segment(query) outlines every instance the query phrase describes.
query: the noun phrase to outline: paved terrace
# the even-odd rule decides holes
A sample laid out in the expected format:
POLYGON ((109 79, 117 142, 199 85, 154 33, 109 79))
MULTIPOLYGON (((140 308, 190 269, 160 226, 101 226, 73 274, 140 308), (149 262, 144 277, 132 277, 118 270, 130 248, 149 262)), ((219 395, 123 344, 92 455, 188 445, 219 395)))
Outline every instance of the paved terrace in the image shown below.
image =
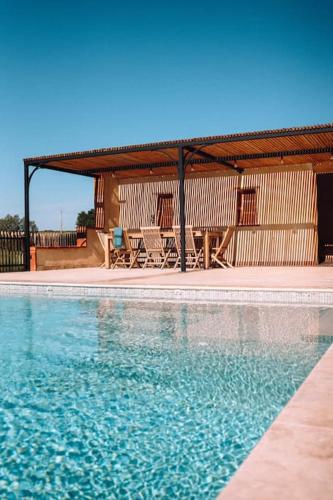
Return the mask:
POLYGON ((31 272, 0 273, 0 282, 13 282, 80 284, 124 285, 128 286, 135 285, 151 286, 198 287, 244 288, 291 289, 328 289, 333 290, 333 267, 319 267, 240 267, 226 270, 220 269, 198 270, 181 273, 177 270, 169 269, 162 270, 158 269, 119 269, 111 270, 100 268, 93 268, 58 270, 31 272))

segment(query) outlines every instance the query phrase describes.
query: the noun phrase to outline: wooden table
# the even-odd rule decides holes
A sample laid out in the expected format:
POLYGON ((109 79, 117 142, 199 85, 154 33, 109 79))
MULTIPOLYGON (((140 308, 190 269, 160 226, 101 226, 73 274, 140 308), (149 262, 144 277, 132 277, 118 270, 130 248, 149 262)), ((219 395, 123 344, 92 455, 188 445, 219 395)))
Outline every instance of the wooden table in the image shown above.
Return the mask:
MULTIPOLYGON (((203 238, 203 249, 204 265, 204 269, 209 269, 211 262, 210 254, 211 244, 212 239, 216 239, 219 241, 223 236, 224 230, 216 230, 202 229, 198 230, 194 229, 193 232, 195 238, 203 238)), ((105 235, 105 239, 106 243, 105 248, 105 268, 110 269, 110 242, 113 238, 113 233, 111 232, 105 235)), ((128 229, 127 231, 129 238, 134 239, 143 239, 142 234, 140 230, 134 229, 128 229)), ((161 238, 174 238, 174 234, 172 230, 165 230, 161 229, 161 238)))

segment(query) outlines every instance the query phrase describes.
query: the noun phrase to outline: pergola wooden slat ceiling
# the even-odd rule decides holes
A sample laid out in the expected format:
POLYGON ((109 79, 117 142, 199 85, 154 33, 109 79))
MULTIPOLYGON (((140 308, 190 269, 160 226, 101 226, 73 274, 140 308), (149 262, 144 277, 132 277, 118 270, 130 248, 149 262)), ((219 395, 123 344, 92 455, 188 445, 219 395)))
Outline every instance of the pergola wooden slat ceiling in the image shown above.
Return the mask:
POLYGON ((148 144, 118 147, 30 158, 23 160, 26 165, 84 175, 94 176, 104 172, 114 172, 120 180, 141 176, 156 175, 160 176, 175 175, 180 147, 182 147, 195 172, 227 171, 231 169, 236 172, 235 167, 240 170, 277 165, 281 160, 288 165, 304 163, 325 163, 331 159, 333 152, 333 123, 321 125, 219 136, 160 142, 148 144))

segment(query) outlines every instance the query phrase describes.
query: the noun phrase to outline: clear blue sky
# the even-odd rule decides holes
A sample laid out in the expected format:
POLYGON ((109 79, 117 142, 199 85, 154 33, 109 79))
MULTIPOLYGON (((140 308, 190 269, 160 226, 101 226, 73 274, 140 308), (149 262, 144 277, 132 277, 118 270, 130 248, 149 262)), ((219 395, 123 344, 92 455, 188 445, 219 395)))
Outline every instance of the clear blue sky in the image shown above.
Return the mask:
MULTIPOLYGON (((333 1, 288 0, 274 1, 166 1, 30 0, 0 0, 0 217, 8 213, 23 213, 23 157, 159 140, 333 122, 333 1)), ((31 216, 41 228, 59 228, 60 210, 64 213, 64 226, 73 228, 77 212, 92 207, 93 201, 91 181, 79 177, 49 172, 37 172, 31 184, 31 216)))

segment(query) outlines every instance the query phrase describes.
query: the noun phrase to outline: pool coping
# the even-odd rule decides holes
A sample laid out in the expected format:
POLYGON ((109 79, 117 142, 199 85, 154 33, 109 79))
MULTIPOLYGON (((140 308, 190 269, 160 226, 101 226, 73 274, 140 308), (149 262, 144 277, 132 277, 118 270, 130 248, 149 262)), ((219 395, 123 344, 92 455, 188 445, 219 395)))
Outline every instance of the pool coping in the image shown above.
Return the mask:
POLYGON ((311 305, 333 305, 333 289, 317 288, 269 288, 202 286, 155 285, 91 284, 51 282, 18 282, 2 281, 0 285, 0 293, 13 294, 24 294, 44 296, 70 296, 127 299, 145 299, 152 300, 213 302, 252 303, 298 304, 311 305))
POLYGON ((293 500, 331 500, 333 496, 333 373, 333 345, 331 345, 290 400, 234 475, 219 495, 217 500, 279 500, 284 497, 293 500))

